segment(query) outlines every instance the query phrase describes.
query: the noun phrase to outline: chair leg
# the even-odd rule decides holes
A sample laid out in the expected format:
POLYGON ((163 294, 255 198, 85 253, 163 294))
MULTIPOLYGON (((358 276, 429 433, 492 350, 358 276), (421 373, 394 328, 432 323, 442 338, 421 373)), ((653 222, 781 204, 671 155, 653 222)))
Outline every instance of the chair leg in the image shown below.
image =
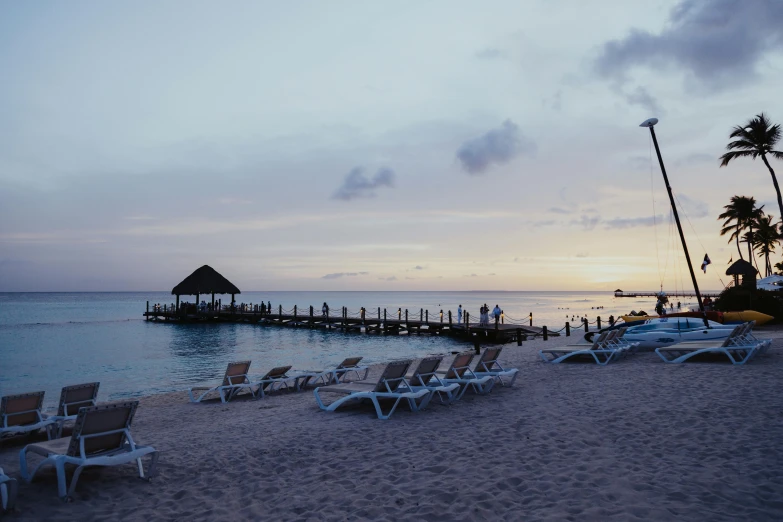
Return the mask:
MULTIPOLYGON (((65 463, 63 459, 54 458, 54 463, 56 470, 58 485, 58 495, 61 499, 65 500, 67 499, 67 495, 65 467, 65 463)), ((78 473, 80 473, 81 467, 78 467, 74 478, 78 480, 78 473)), ((72 489, 75 487, 76 481, 72 483, 72 489)))

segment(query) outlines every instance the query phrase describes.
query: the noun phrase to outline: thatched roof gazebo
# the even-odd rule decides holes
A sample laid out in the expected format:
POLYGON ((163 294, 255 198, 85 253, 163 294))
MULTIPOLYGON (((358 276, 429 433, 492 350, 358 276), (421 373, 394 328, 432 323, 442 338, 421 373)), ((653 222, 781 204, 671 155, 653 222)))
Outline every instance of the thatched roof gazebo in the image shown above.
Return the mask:
POLYGON ((734 287, 739 286, 739 276, 742 276, 742 286, 756 287, 756 280, 757 270, 750 262, 740 259, 733 263, 726 271, 726 275, 730 275, 734 277, 734 287))
POLYGON ((171 294, 176 295, 177 309, 179 309, 179 299, 180 295, 196 295, 196 303, 198 303, 200 294, 211 294, 212 300, 212 307, 214 310, 215 294, 231 294, 232 298, 232 306, 235 299, 235 294, 241 294, 239 289, 222 275, 208 265, 204 265, 196 270, 179 284, 173 288, 171 294))

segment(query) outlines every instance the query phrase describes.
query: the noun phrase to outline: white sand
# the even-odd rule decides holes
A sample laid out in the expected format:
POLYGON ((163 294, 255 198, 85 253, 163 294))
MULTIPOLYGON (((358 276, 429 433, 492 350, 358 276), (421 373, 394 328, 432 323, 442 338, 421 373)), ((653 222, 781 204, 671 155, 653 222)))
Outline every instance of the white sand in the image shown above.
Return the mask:
MULTIPOLYGON (((189 404, 184 392, 143 398, 132 429, 138 441, 160 449, 159 474, 150 484, 135 478, 132 465, 109 469, 89 468, 81 477, 73 504, 58 500, 53 468, 31 484, 21 484, 17 510, 2 520, 543 520, 783 520, 783 340, 777 338, 769 354, 739 368, 719 362, 666 365, 653 353, 639 354, 606 367, 586 363, 547 365, 536 354, 544 341, 505 346, 501 361, 522 371, 513 388, 496 389, 487 397, 467 395, 453 406, 431 405, 427 411, 415 415, 403 407, 388 421, 377 420, 371 405, 326 414, 317 408, 312 392, 282 393, 258 401, 240 400, 230 403, 189 404)), ((18 445, 0 448, 0 466, 18 479, 18 445)), ((547 347, 577 340, 572 338, 549 339, 547 347)), ((766 331, 762 335, 783 337, 783 333, 766 331)))

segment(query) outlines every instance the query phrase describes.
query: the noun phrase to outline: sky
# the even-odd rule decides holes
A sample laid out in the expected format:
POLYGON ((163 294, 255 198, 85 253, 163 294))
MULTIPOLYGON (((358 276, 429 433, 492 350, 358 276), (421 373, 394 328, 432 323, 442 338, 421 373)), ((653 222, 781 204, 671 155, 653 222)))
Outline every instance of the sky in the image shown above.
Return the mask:
MULTIPOLYGON (((638 124, 652 116, 671 184, 681 206, 683 226, 700 287, 715 290, 723 287, 727 262, 738 257, 735 246, 719 235, 718 214, 733 195, 753 196, 769 213, 778 214, 771 178, 761 161, 743 160, 718 168, 731 129, 762 111, 783 123, 783 2, 776 0, 624 0, 400 1, 392 2, 132 1, 0 2, 0 291, 116 291, 167 290, 205 263, 245 290, 642 290, 690 288, 690 281, 648 130, 638 124), (713 261, 706 274, 698 269, 706 252, 713 261)), ((781 176, 783 162, 771 160, 781 176)))

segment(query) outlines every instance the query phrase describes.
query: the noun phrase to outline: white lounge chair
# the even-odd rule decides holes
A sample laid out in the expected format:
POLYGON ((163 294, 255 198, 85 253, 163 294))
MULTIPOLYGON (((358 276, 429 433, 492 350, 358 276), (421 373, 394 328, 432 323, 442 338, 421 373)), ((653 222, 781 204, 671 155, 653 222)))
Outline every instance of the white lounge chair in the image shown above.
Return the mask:
POLYGON ((470 353, 462 354, 456 356, 448 370, 435 372, 439 375, 442 382, 450 384, 455 383, 460 385, 460 390, 456 398, 459 399, 464 395, 468 388, 472 389, 476 394, 483 395, 488 394, 496 382, 494 376, 488 375, 478 376, 469 368, 474 355, 470 353))
POLYGON ((41 412, 45 391, 34 392, 4 396, 0 400, 0 438, 4 436, 12 436, 27 433, 37 432, 41 429, 45 429, 50 440, 56 434, 56 420, 45 415, 41 412))
MULTIPOLYGON (((709 343, 708 341, 690 342, 685 342, 665 347, 658 347, 655 351, 664 362, 669 363, 683 363, 695 357, 710 355, 725 355, 733 365, 743 365, 749 361, 757 352, 761 345, 760 341, 745 345, 737 345, 735 337, 733 335, 724 339, 723 343, 709 343)), ((739 331, 735 328, 734 332, 739 331)))
POLYGON ((417 367, 412 374, 405 377, 413 391, 428 389, 433 395, 437 395, 441 403, 446 404, 450 404, 457 399, 460 385, 456 383, 444 383, 436 374, 437 369, 442 361, 442 357, 427 357, 422 359, 417 367))
POLYGON ((599 365, 603 366, 614 360, 618 359, 624 350, 615 346, 606 346, 606 340, 614 338, 616 330, 608 332, 603 332, 593 341, 592 345, 584 344, 577 344, 545 349, 538 351, 544 361, 555 364, 570 360, 591 359, 599 365), (612 333, 612 338, 608 337, 612 333))
POLYGON ((254 398, 256 397, 254 390, 255 384, 251 383, 248 377, 248 371, 252 361, 242 361, 238 362, 232 362, 228 364, 223 380, 221 385, 213 387, 192 387, 188 391, 191 402, 201 402, 210 392, 218 392, 222 403, 225 403, 237 396, 240 391, 245 390, 249 391, 254 398), (195 395, 200 391, 200 395, 195 395))
POLYGON ((95 406, 100 383, 97 382, 62 387, 57 415, 50 417, 57 422, 55 438, 61 438, 63 427, 66 421, 75 420, 81 407, 95 406))
POLYGON ((336 384, 340 382, 344 382, 347 376, 352 373, 356 374, 357 380, 365 380, 370 370, 368 366, 358 366, 363 357, 351 357, 345 359, 334 368, 317 371, 307 371, 299 372, 296 377, 296 385, 298 390, 309 385, 314 385, 320 384, 324 386, 331 384, 336 384))
POLYGON ((0 467, 0 513, 11 511, 14 507, 18 489, 18 485, 16 480, 5 475, 3 469, 0 467))
POLYGON ((393 362, 388 364, 377 382, 355 381, 329 386, 315 388, 314 393, 319 408, 326 411, 334 411, 346 402, 369 399, 373 404, 379 419, 386 420, 391 416, 401 401, 407 401, 412 410, 416 411, 426 407, 426 402, 414 403, 420 399, 431 398, 431 391, 427 389, 413 390, 407 382, 405 376, 412 361, 405 360, 393 362), (345 396, 327 405, 321 399, 321 393, 332 393, 345 396), (385 399, 389 399, 394 401, 390 410, 384 414, 379 401, 385 399))
POLYGON ((499 383, 503 386, 513 386, 519 372, 516 368, 505 369, 499 364, 498 359, 503 347, 493 347, 491 348, 485 348, 479 359, 474 370, 475 375, 479 377, 487 375, 491 376, 499 383))
POLYGON ((137 464, 140 478, 148 478, 154 475, 158 453, 153 447, 136 445, 130 433, 130 426, 139 401, 128 401, 80 408, 71 438, 56 439, 45 442, 28 445, 20 451, 20 466, 22 478, 30 483, 40 469, 51 464, 56 468, 59 498, 66 499, 73 495, 80 475, 84 468, 90 466, 113 466, 133 462, 137 464), (28 467, 27 456, 30 452, 45 457, 30 474, 28 467), (68 489, 65 468, 66 464, 77 465, 68 489), (147 477, 145 477, 141 457, 151 455, 147 477))
POLYGON ((297 389, 298 380, 296 375, 292 376, 287 375, 291 367, 290 365, 273 368, 256 382, 257 388, 256 395, 261 398, 265 397, 265 393, 272 392, 278 389, 284 388, 289 389, 289 382, 293 382, 295 389, 297 389))
POLYGON ((757 355, 762 355, 766 353, 771 345, 772 341, 771 339, 758 339, 752 332, 753 328, 756 324, 756 320, 745 323, 743 331, 739 332, 735 338, 735 344, 740 345, 758 344, 757 355))

